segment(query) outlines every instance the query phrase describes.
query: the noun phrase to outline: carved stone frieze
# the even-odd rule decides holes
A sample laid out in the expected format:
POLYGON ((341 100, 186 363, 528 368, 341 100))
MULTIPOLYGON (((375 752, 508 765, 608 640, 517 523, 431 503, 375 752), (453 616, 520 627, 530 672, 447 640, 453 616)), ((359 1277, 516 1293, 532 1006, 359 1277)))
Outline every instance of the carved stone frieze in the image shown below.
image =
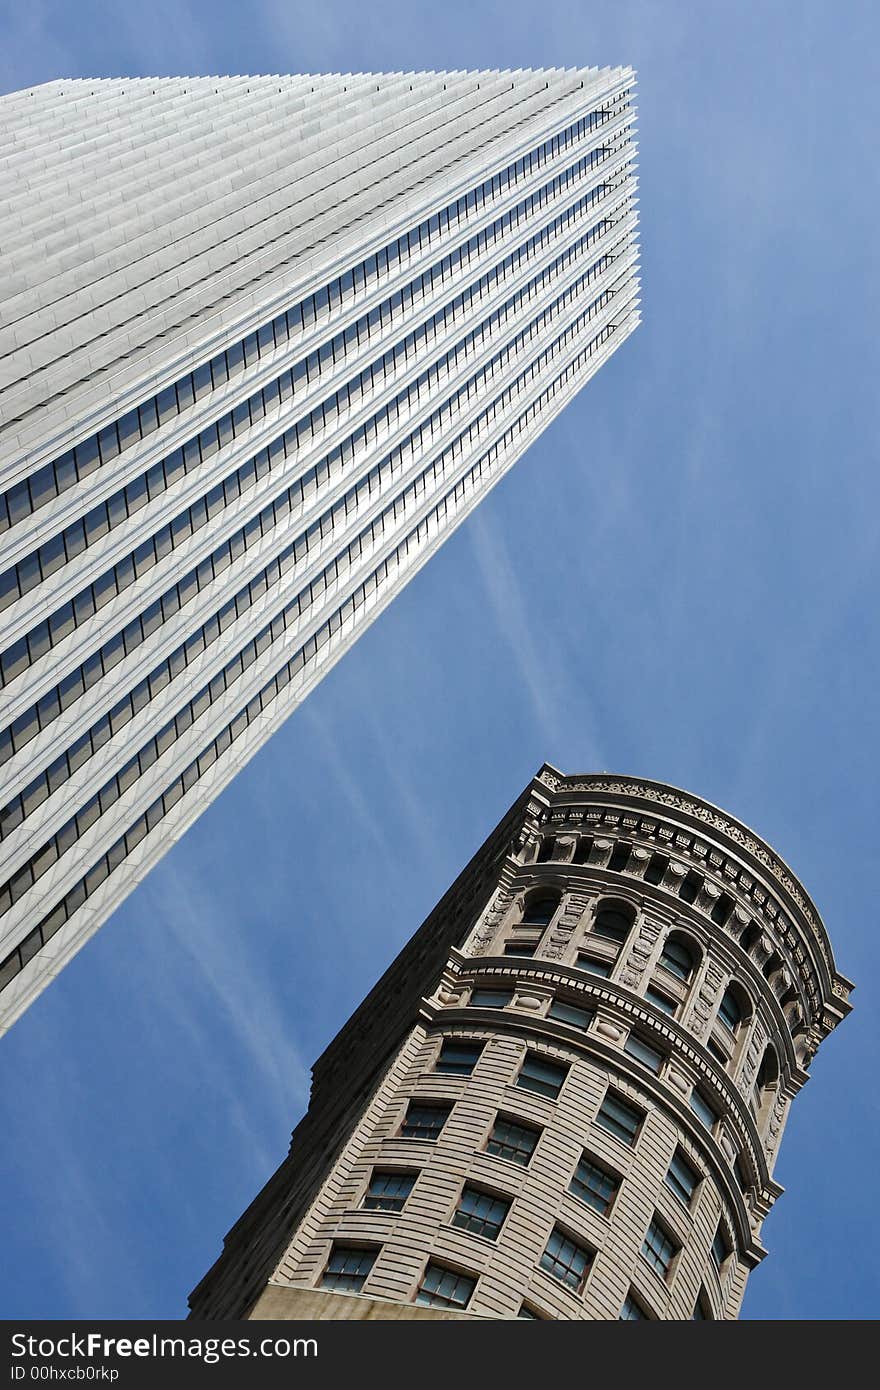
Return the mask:
POLYGON ((764 1141, 764 1147, 768 1157, 774 1153, 778 1144, 784 1123, 787 1110, 788 1102, 785 1096, 780 1093, 775 1100, 768 1119, 766 1135, 764 1141))
POLYGON ((515 893, 507 887, 500 887, 496 891, 488 907, 479 923, 471 935, 468 954, 473 955, 485 954, 494 938, 499 925, 514 901, 515 893))
POLYGON ((580 922, 588 906, 589 898, 581 892, 572 892, 567 895, 563 910, 554 924, 542 953, 552 959, 560 959, 567 949, 573 934, 580 922))
POLYGON ((780 860, 761 842, 744 828, 712 808, 684 794, 643 783, 596 777, 584 782, 563 779, 542 771, 539 780, 555 791, 562 787, 571 792, 597 792, 620 795, 651 801, 675 811, 682 812, 713 828, 751 855, 786 892, 799 908, 808 927, 812 938, 829 972, 834 976, 835 970, 825 938, 824 928, 800 886, 780 860))
POLYGON ((691 1031, 700 1038, 704 1035, 708 1022, 718 998, 725 975, 725 971, 718 962, 710 960, 707 966, 693 1002, 690 1025, 691 1031))
POLYGON ((741 1068, 739 1082, 742 1092, 748 1093, 753 1083, 759 1065, 767 1044, 768 1038, 767 1032, 762 1022, 757 1020, 752 1030, 741 1068))
POLYGON ((655 947, 660 930, 659 924, 646 918, 641 923, 639 931, 630 948, 628 956, 620 974, 621 982, 629 988, 637 989, 640 985, 655 947))

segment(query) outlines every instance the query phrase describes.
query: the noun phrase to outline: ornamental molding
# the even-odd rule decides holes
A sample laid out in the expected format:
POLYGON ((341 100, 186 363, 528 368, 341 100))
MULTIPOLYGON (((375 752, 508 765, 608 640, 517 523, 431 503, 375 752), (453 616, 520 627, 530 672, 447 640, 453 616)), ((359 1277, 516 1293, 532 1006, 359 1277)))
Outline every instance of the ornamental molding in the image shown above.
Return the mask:
POLYGON ((684 794, 643 783, 597 777, 584 781, 570 780, 542 769, 537 779, 552 791, 600 793, 638 798, 693 817, 728 838, 756 859, 796 904, 831 977, 831 986, 835 997, 847 1002, 849 992, 845 985, 835 979, 837 973, 825 937, 825 930, 812 904, 807 900, 800 885, 777 857, 756 837, 740 825, 709 806, 684 794))

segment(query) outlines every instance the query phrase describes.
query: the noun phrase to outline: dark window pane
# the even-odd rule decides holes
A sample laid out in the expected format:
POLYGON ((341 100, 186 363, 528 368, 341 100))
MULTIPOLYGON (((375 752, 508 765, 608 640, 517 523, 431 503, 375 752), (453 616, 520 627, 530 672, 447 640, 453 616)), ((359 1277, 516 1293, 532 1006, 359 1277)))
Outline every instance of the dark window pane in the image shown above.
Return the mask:
POLYGON ((547 1016, 558 1021, 567 1023, 582 1029, 587 1029, 594 1016, 593 1011, 575 1006, 564 1001, 554 999, 551 1003, 547 1016))
POLYGON ((535 1052, 528 1051, 516 1083, 518 1087, 554 1099, 558 1096, 567 1075, 568 1068, 545 1059, 535 1052))
POLYGON ((416 1303, 431 1306, 442 1306, 463 1308, 467 1306, 476 1284, 476 1279, 458 1273, 434 1262, 428 1264, 416 1297, 416 1303))
POLYGON ((509 990, 474 989, 468 1002, 470 1006, 489 1008, 503 1008, 510 1004, 513 997, 513 992, 509 990))
POLYGON ((401 1210, 415 1183, 416 1174, 394 1171, 374 1170, 363 1204, 365 1208, 370 1210, 397 1211, 401 1210))
POLYGON ((610 1091, 606 1096, 596 1116, 595 1123, 620 1139, 629 1146, 633 1145, 643 1118, 643 1113, 610 1091))
POLYGON ((643 1040, 639 1035, 631 1033, 628 1037, 623 1049, 642 1063, 655 1073, 659 1073, 664 1060, 664 1054, 643 1040))
POLYGON ((354 1247, 334 1244, 322 1281, 322 1286, 356 1292, 361 1289, 374 1263, 378 1252, 373 1249, 354 1247))
POLYGON ((445 1073, 463 1075, 471 1074, 480 1056, 482 1049, 482 1045, 477 1043, 457 1043, 449 1041, 444 1041, 436 1065, 436 1070, 445 1073))
POLYGON ((560 1228, 556 1227, 551 1234, 546 1248, 540 1259, 540 1266, 569 1286, 579 1291, 583 1286, 590 1264, 591 1252, 566 1235, 560 1228))
POLYGON ((619 1186, 619 1179, 595 1164, 584 1154, 581 1158, 569 1185, 569 1189, 573 1194, 604 1216, 608 1214, 619 1186))
POLYGON ((487 1143, 487 1152, 524 1166, 527 1165, 536 1147, 540 1132, 533 1128, 499 1116, 487 1143))
POLYGON ((667 1185, 685 1206, 689 1206, 697 1187, 699 1180, 698 1174, 680 1151, 676 1150, 665 1178, 667 1185))
POLYGON ((453 1217, 453 1225, 489 1240, 496 1240, 511 1204, 507 1199, 484 1192, 470 1186, 464 1186, 458 1207, 453 1217))

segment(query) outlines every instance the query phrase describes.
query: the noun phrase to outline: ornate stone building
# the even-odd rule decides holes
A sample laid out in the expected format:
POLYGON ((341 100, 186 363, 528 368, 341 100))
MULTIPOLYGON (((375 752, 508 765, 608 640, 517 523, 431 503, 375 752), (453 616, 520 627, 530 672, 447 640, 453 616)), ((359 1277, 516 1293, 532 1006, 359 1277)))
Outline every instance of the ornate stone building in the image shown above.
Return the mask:
POLYGON ((320 1059, 307 1115, 295 1131, 289 1156, 229 1234, 222 1255, 191 1296, 192 1316, 265 1318, 736 1319, 749 1272, 763 1257, 761 1224, 781 1190, 771 1176, 786 1116, 820 1042, 849 1011, 850 984, 836 969, 824 925, 804 889, 770 848, 743 825, 700 799, 655 782, 598 775, 566 777, 545 765, 320 1059))

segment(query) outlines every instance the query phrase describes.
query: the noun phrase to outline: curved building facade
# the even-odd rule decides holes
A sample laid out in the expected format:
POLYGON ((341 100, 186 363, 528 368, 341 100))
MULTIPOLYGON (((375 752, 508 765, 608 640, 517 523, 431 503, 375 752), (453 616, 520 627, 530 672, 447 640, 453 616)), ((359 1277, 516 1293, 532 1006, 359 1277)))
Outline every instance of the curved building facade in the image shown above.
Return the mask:
POLYGON ((771 1176, 788 1111, 820 1042, 849 1011, 850 984, 837 970, 824 926, 805 890, 768 845, 739 822, 698 798, 652 781, 597 775, 567 777, 545 765, 319 1061, 308 1114, 294 1132, 289 1156, 227 1237, 222 1256, 190 1297, 193 1317, 596 1319, 736 1319, 750 1270, 762 1259, 761 1224, 781 1189, 771 1176))

